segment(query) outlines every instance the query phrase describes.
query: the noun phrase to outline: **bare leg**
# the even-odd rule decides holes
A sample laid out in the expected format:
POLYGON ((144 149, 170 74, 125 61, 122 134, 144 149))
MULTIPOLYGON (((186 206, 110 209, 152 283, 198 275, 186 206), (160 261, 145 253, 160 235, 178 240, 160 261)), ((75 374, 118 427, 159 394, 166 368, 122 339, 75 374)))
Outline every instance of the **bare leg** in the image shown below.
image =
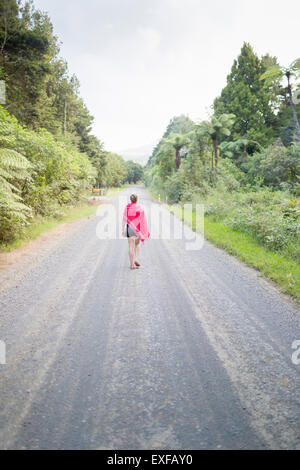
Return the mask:
POLYGON ((134 245, 135 240, 132 238, 128 238, 129 254, 130 264, 130 268, 133 269, 135 267, 134 262, 134 255, 135 243, 134 245))
POLYGON ((135 262, 136 266, 140 266, 139 259, 140 245, 140 241, 141 240, 137 239, 135 241, 135 262))

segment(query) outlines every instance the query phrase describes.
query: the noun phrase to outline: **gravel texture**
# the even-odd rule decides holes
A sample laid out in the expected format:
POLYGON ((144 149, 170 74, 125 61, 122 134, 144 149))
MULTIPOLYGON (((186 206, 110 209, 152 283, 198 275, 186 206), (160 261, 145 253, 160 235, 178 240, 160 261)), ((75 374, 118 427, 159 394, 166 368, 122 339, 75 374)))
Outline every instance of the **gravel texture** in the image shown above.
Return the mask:
MULTIPOLYGON (((7 351, 6 365, 0 365, 0 448, 8 449, 300 449, 300 366, 292 363, 292 343, 300 338, 300 318, 298 306, 255 272, 206 241, 200 251, 187 250, 187 240, 151 239, 141 249, 141 268, 130 272, 126 239, 99 239, 96 235, 105 222, 101 215, 77 223, 66 232, 44 243, 0 271, 0 339, 6 343, 7 351)), ((136 188, 149 215, 152 203, 143 188, 136 188)), ((179 221, 171 216, 172 224, 178 228, 179 221)), ((151 219, 150 231, 156 231, 151 219)), ((121 195, 128 197, 128 189, 121 195)))

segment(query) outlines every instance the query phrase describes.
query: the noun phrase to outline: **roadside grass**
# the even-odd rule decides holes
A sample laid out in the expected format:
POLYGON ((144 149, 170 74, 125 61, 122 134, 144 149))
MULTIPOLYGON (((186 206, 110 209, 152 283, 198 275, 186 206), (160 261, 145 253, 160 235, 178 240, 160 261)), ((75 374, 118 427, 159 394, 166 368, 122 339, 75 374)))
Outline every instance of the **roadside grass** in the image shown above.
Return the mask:
POLYGON ((117 194, 128 186, 129 185, 123 185, 119 187, 117 187, 109 188, 106 193, 105 196, 109 196, 108 197, 117 195, 117 194))
POLYGON ((165 202, 166 200, 166 196, 163 190, 159 192, 151 191, 148 190, 148 192, 151 196, 154 199, 158 201, 160 199, 161 202, 165 202))
MULTIPOLYGON (((0 252, 9 252, 17 248, 19 248, 30 241, 35 239, 44 233, 51 230, 60 225, 66 223, 71 223, 84 218, 95 215, 99 207, 98 205, 91 205, 85 202, 73 207, 66 207, 63 209, 64 215, 57 217, 46 217, 38 216, 34 218, 31 224, 24 228, 22 236, 10 242, 0 243, 0 252)), ((117 188, 109 188, 105 195, 111 197, 116 195, 127 186, 124 185, 117 188)), ((90 192, 87 196, 91 196, 90 192)))
MULTIPOLYGON (((258 270, 266 277, 277 283, 283 292, 291 295, 300 303, 300 267, 297 262, 285 255, 270 250, 261 245, 249 235, 244 233, 238 232, 227 226, 219 222, 212 221, 209 216, 204 218, 204 222, 205 238, 218 247, 223 249, 241 260, 246 264, 258 270)), ((192 227, 194 231, 200 232, 200 221, 195 219, 195 212, 190 209, 185 209, 184 214, 181 206, 168 206, 168 208, 172 213, 192 227)))

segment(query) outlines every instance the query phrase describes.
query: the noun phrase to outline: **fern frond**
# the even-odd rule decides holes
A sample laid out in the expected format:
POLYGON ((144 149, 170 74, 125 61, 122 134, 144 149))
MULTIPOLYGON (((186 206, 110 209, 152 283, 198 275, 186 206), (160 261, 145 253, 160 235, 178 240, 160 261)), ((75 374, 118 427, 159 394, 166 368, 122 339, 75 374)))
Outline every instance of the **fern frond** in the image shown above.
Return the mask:
POLYGON ((7 172, 3 167, 2 169, 0 165, 0 177, 2 176, 3 178, 7 178, 7 179, 11 178, 11 174, 7 172))
POLYGON ((283 74, 280 66, 278 65, 274 65, 270 67, 261 75, 260 80, 274 80, 282 77, 283 74))
POLYGON ((2 194, 6 194, 6 192, 10 192, 9 193, 13 192, 16 188, 10 183, 0 174, 0 195, 2 194))
POLYGON ((291 70, 294 71, 299 71, 300 69, 300 58, 298 58, 294 61, 293 61, 290 67, 291 70))
POLYGON ((5 135, 5 136, 0 134, 0 146, 4 148, 11 148, 15 145, 16 141, 16 137, 13 135, 5 135))
POLYGON ((31 167, 32 166, 30 162, 22 155, 14 150, 10 149, 2 149, 4 148, 0 149, 0 165, 4 168, 26 169, 31 167))

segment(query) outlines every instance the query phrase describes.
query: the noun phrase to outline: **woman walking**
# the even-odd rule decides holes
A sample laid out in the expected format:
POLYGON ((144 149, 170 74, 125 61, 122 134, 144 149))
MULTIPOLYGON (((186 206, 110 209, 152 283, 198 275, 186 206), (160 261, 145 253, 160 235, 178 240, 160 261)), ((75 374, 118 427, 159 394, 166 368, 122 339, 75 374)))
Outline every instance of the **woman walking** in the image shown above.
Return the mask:
POLYGON ((149 238, 150 234, 148 231, 148 226, 145 212, 142 206, 137 203, 138 197, 135 193, 130 196, 130 202, 125 208, 123 217, 122 228, 122 235, 128 238, 129 255, 130 263, 130 269, 134 269, 140 267, 139 257, 140 241, 144 244, 144 240, 149 238))

